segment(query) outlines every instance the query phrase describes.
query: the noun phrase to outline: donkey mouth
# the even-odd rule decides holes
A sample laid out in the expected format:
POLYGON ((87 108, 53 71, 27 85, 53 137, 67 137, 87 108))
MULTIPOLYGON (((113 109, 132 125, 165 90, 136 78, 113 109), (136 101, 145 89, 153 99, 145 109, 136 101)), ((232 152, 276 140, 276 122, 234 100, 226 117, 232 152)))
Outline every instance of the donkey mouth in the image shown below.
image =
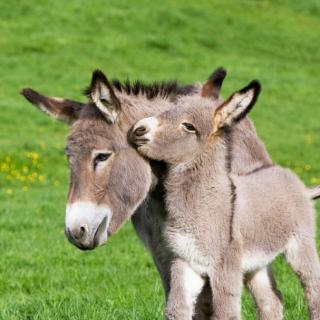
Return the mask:
POLYGON ((150 140, 146 138, 136 138, 131 141, 134 146, 137 147, 147 144, 150 140))
POLYGON ((76 240, 74 236, 69 228, 65 228, 65 233, 69 241, 78 248, 84 251, 88 250, 92 250, 96 248, 96 247, 100 245, 105 244, 109 235, 107 228, 108 217, 104 217, 101 222, 98 226, 93 234, 93 236, 86 237, 85 239, 80 240, 76 240))
POLYGON ((100 205, 91 202, 79 201, 80 202, 75 202, 67 206, 65 222, 65 232, 68 239, 75 246, 82 250, 91 250, 107 242, 109 225, 112 217, 112 211, 107 205, 100 205))
POLYGON ((93 240, 93 247, 92 249, 96 247, 105 243, 107 239, 108 235, 107 230, 107 221, 108 221, 107 217, 104 217, 97 229, 94 235, 93 240))

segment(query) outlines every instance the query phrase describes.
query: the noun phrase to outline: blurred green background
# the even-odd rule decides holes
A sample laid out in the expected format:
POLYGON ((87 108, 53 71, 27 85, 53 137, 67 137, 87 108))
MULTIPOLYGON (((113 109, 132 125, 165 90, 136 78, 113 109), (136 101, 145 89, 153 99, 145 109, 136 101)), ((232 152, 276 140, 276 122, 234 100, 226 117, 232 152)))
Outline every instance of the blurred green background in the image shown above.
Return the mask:
MULTIPOLYGON (((275 161, 294 170, 307 185, 320 184, 320 108, 319 104, 320 66, 320 4, 318 0, 238 1, 142 1, 117 0, 23 1, 12 0, 0 2, 0 259, 0 319, 162 319, 164 302, 161 284, 150 257, 139 242, 129 223, 103 247, 92 252, 81 252, 67 242, 63 232, 65 202, 68 185, 68 171, 62 148, 69 128, 42 115, 19 95, 19 89, 27 86, 49 95, 85 100, 79 92, 89 83, 92 70, 100 67, 110 77, 151 80, 176 79, 183 83, 203 82, 214 68, 223 65, 229 72, 222 91, 225 96, 255 77, 263 83, 263 93, 251 117, 275 161)), ((285 319, 307 319, 307 311, 301 286, 283 259, 279 258, 274 264, 277 281, 284 298, 285 319)), ((243 319, 256 319, 252 299, 245 293, 243 297, 243 319)), ((320 226, 320 208, 318 204, 318 225, 320 226)), ((318 249, 320 252, 320 236, 318 231, 318 249)))

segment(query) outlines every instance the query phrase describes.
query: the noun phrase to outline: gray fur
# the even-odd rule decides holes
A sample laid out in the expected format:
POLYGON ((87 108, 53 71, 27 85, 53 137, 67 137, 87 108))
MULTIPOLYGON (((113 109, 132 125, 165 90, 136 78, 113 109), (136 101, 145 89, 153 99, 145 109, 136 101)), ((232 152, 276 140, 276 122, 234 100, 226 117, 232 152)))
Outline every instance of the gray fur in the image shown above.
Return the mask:
MULTIPOLYGON (((158 175, 151 174, 149 163, 143 160, 127 142, 127 134, 132 125, 142 118, 157 115, 166 110, 175 108, 178 95, 200 95, 200 86, 188 86, 193 90, 179 90, 175 87, 170 94, 164 94, 163 87, 158 88, 159 96, 152 95, 148 97, 142 89, 136 94, 132 95, 128 92, 113 87, 116 98, 120 103, 121 108, 115 108, 119 113, 114 124, 108 123, 104 114, 92 103, 83 104, 75 101, 51 98, 40 94, 30 89, 26 89, 22 93, 30 102, 52 117, 66 121, 72 125, 66 148, 66 153, 69 158, 71 173, 68 203, 79 200, 101 201, 107 204, 114 203, 115 213, 109 226, 108 234, 112 234, 117 231, 126 220, 131 217, 134 227, 139 237, 150 252, 161 276, 167 299, 171 284, 170 269, 172 262, 171 254, 162 238, 164 227, 168 214, 165 208, 163 199, 157 190, 161 188, 162 182, 158 175), (94 149, 109 149, 113 153, 107 161, 103 171, 96 175, 88 169, 92 167, 92 160, 91 156, 94 149)), ((240 174, 245 174, 265 165, 270 165, 271 161, 262 143, 257 136, 252 124, 248 119, 244 119, 234 129, 234 138, 233 159, 231 165, 233 173, 240 174)), ((273 319, 274 310, 281 310, 272 282, 272 277, 268 277, 268 282, 261 284, 248 280, 248 286, 255 298, 262 319, 273 319), (270 299, 263 299, 268 295, 270 299)), ((196 303, 195 319, 208 319, 212 312, 211 297, 211 290, 207 281, 196 303)), ((85 248, 81 243, 81 234, 74 240, 67 230, 67 236, 71 242, 83 249, 92 249, 96 245, 93 241, 85 248)), ((154 87, 149 91, 154 93, 154 87)), ((151 165, 154 172, 155 166, 151 165)))
POLYGON ((240 319, 240 301, 242 284, 245 276, 247 285, 255 297, 261 319, 282 319, 282 307, 268 266, 276 256, 283 253, 287 260, 299 277, 304 287, 311 319, 320 319, 320 266, 315 243, 315 233, 314 210, 312 200, 318 192, 308 190, 290 170, 273 165, 268 161, 262 162, 245 172, 234 170, 233 164, 236 156, 235 149, 244 157, 247 136, 242 136, 242 153, 238 148, 239 130, 232 130, 252 107, 260 90, 258 82, 252 82, 249 86, 234 94, 224 103, 194 96, 181 98, 175 109, 171 109, 155 117, 141 120, 134 126, 131 138, 141 154, 151 159, 165 161, 168 165, 168 171, 165 182, 166 196, 165 202, 168 213, 163 230, 163 239, 173 258, 170 269, 171 279, 169 297, 166 312, 167 319, 191 319, 195 302, 186 296, 187 281, 182 274, 190 273, 190 269, 204 279, 208 278, 213 292, 212 304, 214 312, 212 319, 240 319), (259 289, 264 290, 265 295, 259 295, 259 289), (268 308, 269 314, 265 313, 268 308))

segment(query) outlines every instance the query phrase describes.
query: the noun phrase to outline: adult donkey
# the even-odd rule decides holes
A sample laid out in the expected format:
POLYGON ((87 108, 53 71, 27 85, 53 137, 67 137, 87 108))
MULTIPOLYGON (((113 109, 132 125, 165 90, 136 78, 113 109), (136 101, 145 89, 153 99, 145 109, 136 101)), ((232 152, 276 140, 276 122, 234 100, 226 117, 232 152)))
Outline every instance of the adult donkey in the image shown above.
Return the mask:
MULTIPOLYGON (((226 73, 221 67, 209 77, 202 90, 200 85, 179 86, 174 82, 146 85, 140 82, 133 84, 128 82, 122 83, 116 80, 110 82, 101 71, 94 71, 90 87, 85 91, 90 101, 85 103, 64 99, 44 96, 31 89, 25 89, 21 92, 30 102, 51 117, 69 123, 71 127, 65 150, 69 161, 71 174, 66 214, 65 228, 68 239, 81 250, 92 249, 105 243, 109 235, 114 234, 130 216, 135 229, 144 244, 150 251, 162 279, 166 297, 170 290, 170 278, 171 256, 162 240, 162 230, 166 215, 163 198, 161 178, 164 170, 159 164, 151 164, 141 157, 130 145, 127 140, 129 129, 140 119, 153 116, 175 107, 177 97, 201 94, 214 100, 218 99, 221 85, 226 73)), ((245 118, 234 129, 234 145, 231 169, 234 174, 245 174, 272 163, 250 120, 245 118)), ((251 276, 246 283, 256 302, 261 319, 282 319, 282 306, 280 297, 276 289, 270 267, 251 276)), ((211 312, 211 293, 208 283, 203 289, 196 306, 194 319, 208 319, 211 312)), ((192 290, 185 290, 192 295, 193 285, 197 285, 191 275, 187 282, 192 290)))

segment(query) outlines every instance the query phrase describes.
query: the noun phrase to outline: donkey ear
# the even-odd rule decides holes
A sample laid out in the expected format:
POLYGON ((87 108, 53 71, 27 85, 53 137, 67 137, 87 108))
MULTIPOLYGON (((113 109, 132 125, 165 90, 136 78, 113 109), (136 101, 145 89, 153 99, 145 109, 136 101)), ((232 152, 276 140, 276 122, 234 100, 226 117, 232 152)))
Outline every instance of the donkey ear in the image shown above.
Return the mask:
POLYGON ((36 106, 39 110, 43 112, 49 116, 55 119, 71 124, 78 119, 80 111, 84 105, 83 103, 62 98, 50 97, 45 96, 29 88, 24 88, 21 93, 29 102, 36 106))
POLYGON ((231 95, 221 106, 217 108, 214 114, 213 123, 213 131, 215 132, 221 128, 230 126, 244 118, 254 105, 258 97, 261 90, 261 84, 256 80, 254 80, 245 87, 239 91, 231 95))
POLYGON ((88 91, 90 97, 97 107, 102 113, 109 123, 115 123, 119 112, 121 108, 120 102, 116 96, 112 87, 112 86, 103 72, 99 70, 95 70, 92 75, 91 85, 88 91))
POLYGON ((213 72, 205 83, 202 88, 201 95, 204 97, 212 97, 216 99, 219 98, 220 90, 224 79, 227 73, 225 69, 222 67, 220 67, 213 72))

